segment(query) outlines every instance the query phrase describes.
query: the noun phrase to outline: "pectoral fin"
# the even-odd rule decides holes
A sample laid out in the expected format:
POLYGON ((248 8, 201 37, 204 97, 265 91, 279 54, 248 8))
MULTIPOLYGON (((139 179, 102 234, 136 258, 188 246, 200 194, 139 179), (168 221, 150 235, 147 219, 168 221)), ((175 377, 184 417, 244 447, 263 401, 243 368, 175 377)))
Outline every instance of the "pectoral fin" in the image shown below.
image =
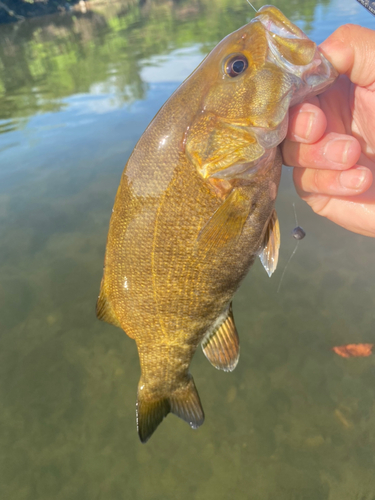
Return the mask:
POLYGON ((232 310, 232 305, 230 305, 226 319, 215 329, 206 336, 202 342, 202 349, 206 357, 215 368, 225 371, 233 371, 237 365, 239 358, 239 337, 235 325, 232 310))
POLYGON ((265 233, 261 252, 259 256, 262 263, 266 271, 270 277, 276 269, 278 261, 280 242, 280 235, 279 222, 277 216, 276 210, 273 210, 272 214, 269 220, 267 228, 265 233))
POLYGON ((265 150, 258 142, 255 136, 245 127, 236 126, 226 122, 212 113, 204 112, 197 119, 190 128, 187 138, 186 145, 186 154, 201 176, 206 179, 213 176, 231 179, 236 178, 238 174, 243 175, 245 170, 256 161, 264 154, 265 150))
POLYGON ((247 195, 240 189, 233 189, 221 206, 216 211, 200 232, 198 238, 198 246, 202 251, 207 252, 214 248, 223 248, 229 242, 233 241, 241 235, 243 227, 250 212, 251 204, 247 195))

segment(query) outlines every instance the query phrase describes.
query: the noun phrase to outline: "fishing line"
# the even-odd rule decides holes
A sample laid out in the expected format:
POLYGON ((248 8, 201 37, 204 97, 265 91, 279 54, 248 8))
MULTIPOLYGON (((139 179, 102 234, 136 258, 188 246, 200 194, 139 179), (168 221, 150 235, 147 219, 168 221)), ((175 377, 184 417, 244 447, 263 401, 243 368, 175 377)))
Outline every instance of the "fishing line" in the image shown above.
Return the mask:
POLYGON ((246 0, 249 5, 253 8, 255 12, 258 12, 257 8, 256 10, 255 8, 249 0, 246 0))
POLYGON ((293 238, 297 239, 296 245, 285 266, 282 274, 280 280, 277 290, 277 293, 279 293, 282 282, 287 268, 289 264, 296 252, 299 244, 299 241, 304 238, 306 234, 304 230, 298 225, 298 221, 295 207, 295 203, 293 201, 293 207, 295 219, 296 226, 293 230, 292 233, 293 238))

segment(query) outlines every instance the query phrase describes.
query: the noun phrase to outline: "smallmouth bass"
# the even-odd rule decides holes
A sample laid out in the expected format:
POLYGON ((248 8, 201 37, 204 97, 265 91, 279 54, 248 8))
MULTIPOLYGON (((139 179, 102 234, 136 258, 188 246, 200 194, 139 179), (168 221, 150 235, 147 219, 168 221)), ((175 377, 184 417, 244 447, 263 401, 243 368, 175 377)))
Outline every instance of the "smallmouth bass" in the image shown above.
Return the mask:
POLYGON ((274 6, 262 7, 251 22, 222 40, 166 102, 141 137, 127 163, 117 192, 109 229, 101 289, 97 304, 97 317, 121 328, 137 343, 141 369, 136 408, 138 434, 142 442, 146 442, 164 417, 171 412, 197 428, 204 422, 204 412, 188 367, 199 343, 213 367, 231 372, 237 364, 239 356, 239 340, 234 321, 231 304, 233 295, 258 255, 269 275, 276 269, 280 237, 277 216, 274 208, 281 172, 282 157, 278 146, 287 134, 288 107, 325 90, 338 75, 312 41, 274 6))

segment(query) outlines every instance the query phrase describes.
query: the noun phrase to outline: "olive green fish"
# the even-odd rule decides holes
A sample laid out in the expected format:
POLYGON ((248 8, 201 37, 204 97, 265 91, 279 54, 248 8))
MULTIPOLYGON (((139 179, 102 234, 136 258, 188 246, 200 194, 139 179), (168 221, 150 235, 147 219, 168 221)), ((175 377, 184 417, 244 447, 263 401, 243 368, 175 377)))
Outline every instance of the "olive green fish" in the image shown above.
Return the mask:
POLYGON ((239 356, 239 341, 233 317, 231 303, 233 295, 258 255, 269 275, 276 269, 279 246, 279 226, 274 206, 280 178, 282 159, 278 145, 285 137, 290 106, 324 90, 335 80, 336 72, 310 39, 275 7, 265 5, 250 23, 223 39, 161 108, 138 142, 124 170, 115 200, 106 247, 104 273, 97 305, 97 317, 121 328, 137 343, 141 367, 136 409, 138 433, 142 442, 146 442, 164 417, 171 412, 189 423, 192 428, 198 428, 204 422, 204 411, 188 368, 199 343, 213 367, 231 372, 237 364, 239 356))

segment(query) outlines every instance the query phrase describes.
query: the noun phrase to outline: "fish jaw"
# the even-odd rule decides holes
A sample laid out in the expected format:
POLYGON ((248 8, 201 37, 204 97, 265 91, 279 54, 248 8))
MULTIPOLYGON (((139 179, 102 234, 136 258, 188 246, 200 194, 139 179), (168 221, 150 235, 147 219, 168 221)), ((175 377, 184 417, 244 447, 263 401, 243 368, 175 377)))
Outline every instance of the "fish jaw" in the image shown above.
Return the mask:
POLYGON ((291 106, 305 99, 316 95, 328 89, 334 82, 338 76, 338 73, 332 65, 319 50, 315 43, 309 39, 302 30, 288 20, 276 7, 270 6, 263 6, 257 13, 256 18, 261 22, 265 29, 270 51, 268 55, 268 60, 276 64, 281 68, 286 71, 297 76, 303 82, 294 92, 289 105, 291 106))

